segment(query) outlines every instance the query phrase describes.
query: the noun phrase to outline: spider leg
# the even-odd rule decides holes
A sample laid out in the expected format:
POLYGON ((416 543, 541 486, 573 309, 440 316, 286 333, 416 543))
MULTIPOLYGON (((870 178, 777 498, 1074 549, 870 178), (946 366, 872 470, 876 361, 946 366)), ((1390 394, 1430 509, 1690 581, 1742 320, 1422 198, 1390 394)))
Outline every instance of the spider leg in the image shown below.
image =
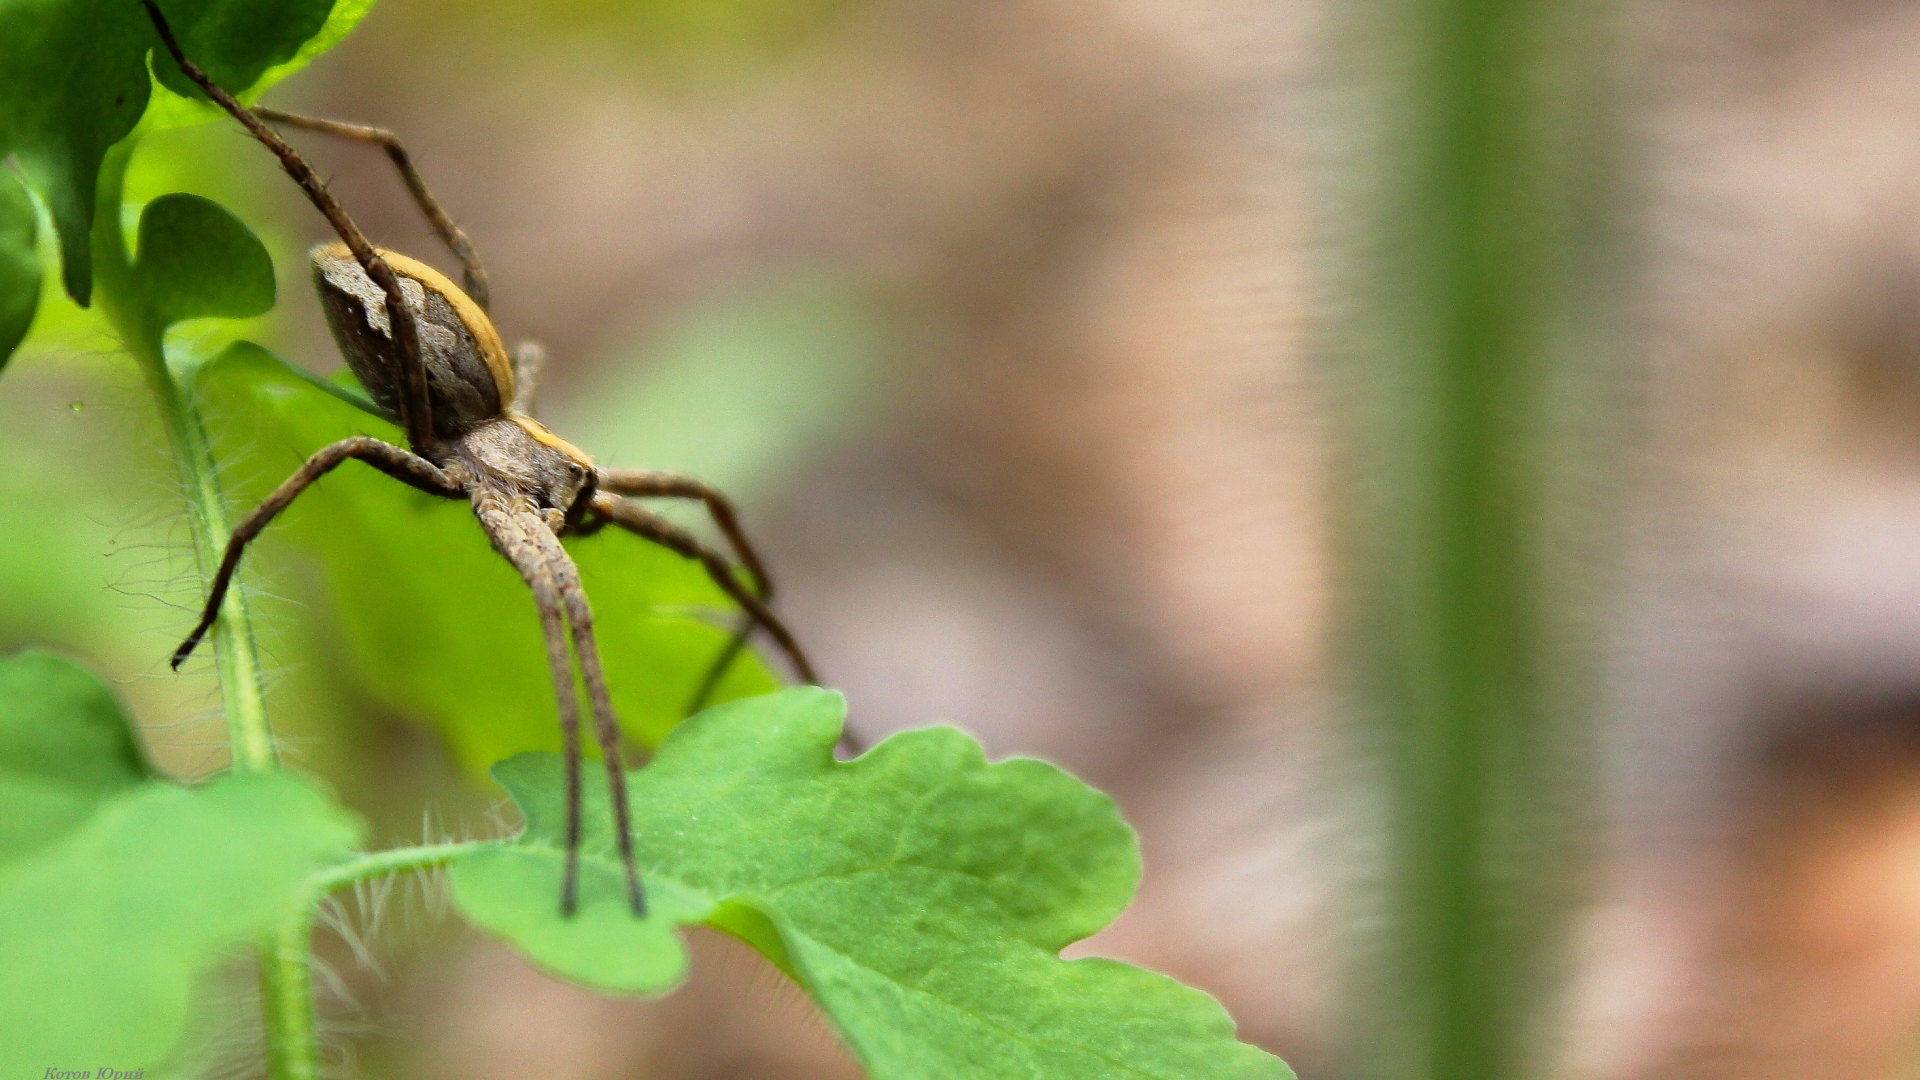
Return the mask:
MULTIPOLYGON (((753 579, 761 602, 770 604, 774 593, 774 581, 740 523, 736 509, 725 493, 691 476, 646 470, 600 469, 598 473, 598 487, 624 496, 685 499, 701 501, 741 562, 753 579)), ((685 710, 689 716, 702 709, 721 680, 744 649, 755 622, 749 618, 741 621, 728 643, 712 663, 685 710)))
POLYGON ((577 695, 568 648, 564 609, 559 587, 550 562, 536 537, 541 528, 528 514, 516 514, 504 508, 500 499, 476 498, 474 513, 498 552, 516 568, 532 592, 541 621, 563 734, 567 815, 561 913, 571 919, 578 907, 578 864, 581 835, 581 757, 577 695))
POLYGON ((755 622, 751 617, 743 617, 737 621, 728 643, 709 666, 701 681, 683 709, 683 714, 689 717, 696 714, 705 708, 725 675, 744 650, 750 638, 755 622))
POLYGON ((185 75, 280 159, 283 168, 327 219, 372 281, 385 293, 388 314, 400 352, 403 422, 411 448, 417 453, 432 457, 439 444, 432 424, 427 375, 422 358, 417 322, 401 291, 397 276, 330 192, 312 167, 284 140, 187 58, 154 0, 141 0, 166 50, 185 75))
POLYGON ((530 341, 519 344, 513 351, 512 359, 515 387, 515 396, 511 406, 514 412, 531 415, 534 408, 540 379, 547 357, 544 347, 530 341))
POLYGON ((377 145, 383 150, 399 172, 413 199, 437 235, 462 265, 464 290, 484 310, 489 309, 489 278, 480 258, 466 235, 447 213, 428 188, 398 137, 385 129, 293 114, 266 107, 255 107, 251 112, 261 120, 294 128, 377 145))
POLYGON ((701 563, 712 580, 759 625, 765 628, 789 659, 803 682, 817 685, 819 680, 811 663, 791 632, 757 595, 742 585, 725 556, 702 543, 692 535, 670 521, 621 498, 602 491, 594 496, 591 508, 608 522, 701 563))
POLYGON ((696 500, 702 502, 742 564, 754 580, 760 600, 771 601, 774 594, 774 583, 755 547, 748 538, 731 501, 723 492, 692 476, 647 470, 598 469, 597 485, 599 489, 623 496, 696 500))
POLYGON ((200 621, 171 657, 171 668, 178 669, 213 625, 247 545, 281 512, 317 480, 348 459, 359 459, 392 477, 428 493, 454 499, 465 494, 464 488, 434 464, 401 448, 367 436, 356 436, 330 444, 318 451, 234 528, 212 583, 200 621))
POLYGON ((538 522, 527 527, 541 547, 557 584, 572 629, 573 643, 594 715, 596 736, 608 775, 618 849, 624 869, 630 907, 636 916, 645 916, 645 902, 635 864, 628 795, 621 749, 621 732, 613 710, 595 638, 591 609, 575 566, 552 531, 538 522))

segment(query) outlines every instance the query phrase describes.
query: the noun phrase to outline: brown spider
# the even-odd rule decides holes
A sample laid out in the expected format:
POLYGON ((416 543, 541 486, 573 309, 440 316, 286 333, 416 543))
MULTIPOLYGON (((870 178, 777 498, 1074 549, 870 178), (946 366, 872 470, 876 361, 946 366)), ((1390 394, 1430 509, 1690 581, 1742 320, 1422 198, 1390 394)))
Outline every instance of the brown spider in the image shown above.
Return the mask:
POLYGON ((272 152, 341 238, 311 251, 314 280, 336 343, 379 410, 404 428, 411 451, 367 436, 343 439, 317 452, 234 528, 199 623, 171 658, 175 669, 190 655, 214 621, 246 546, 306 488, 347 459, 357 459, 430 495, 467 499, 495 549, 515 567, 532 591, 542 624, 564 737, 568 820, 561 909, 569 918, 577 908, 578 852, 581 835, 581 757, 578 704, 568 643, 568 630, 594 715, 595 733, 607 768, 617 839, 632 911, 643 916, 646 907, 634 860, 620 738, 593 632, 591 611, 574 564, 558 540, 615 525, 702 563, 710 576, 743 610, 743 619, 694 698, 700 706, 755 626, 764 627, 806 682, 817 682, 812 666, 788 629, 766 606, 772 584, 726 497, 696 479, 658 472, 596 468, 589 457, 527 415, 544 354, 534 345, 521 345, 510 358, 488 316, 487 275, 467 238, 432 197, 395 136, 383 130, 244 107, 187 58, 153 0, 142 0, 167 51, 185 74, 272 152), (423 262, 373 247, 303 158, 266 125, 267 121, 381 145, 395 164, 418 205, 464 268, 465 291, 423 262), (744 587, 728 559, 679 527, 621 496, 692 499, 704 503, 755 585, 744 587))

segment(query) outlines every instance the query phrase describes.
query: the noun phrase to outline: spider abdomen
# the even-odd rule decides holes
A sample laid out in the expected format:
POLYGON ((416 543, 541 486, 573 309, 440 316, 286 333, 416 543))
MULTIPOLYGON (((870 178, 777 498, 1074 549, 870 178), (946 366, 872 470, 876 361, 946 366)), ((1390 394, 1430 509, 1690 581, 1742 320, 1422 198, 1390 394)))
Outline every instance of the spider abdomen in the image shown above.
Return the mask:
MULTIPOLYGON (((380 251, 400 282, 402 295, 413 312, 426 373, 435 435, 452 440, 501 415, 515 395, 512 369, 498 334, 488 317, 457 285, 427 265, 393 252, 380 251)), ((310 255, 314 279, 333 336, 347 362, 378 407, 399 423, 404 395, 398 374, 400 368, 384 292, 365 272, 344 244, 336 242, 317 246, 310 255)))

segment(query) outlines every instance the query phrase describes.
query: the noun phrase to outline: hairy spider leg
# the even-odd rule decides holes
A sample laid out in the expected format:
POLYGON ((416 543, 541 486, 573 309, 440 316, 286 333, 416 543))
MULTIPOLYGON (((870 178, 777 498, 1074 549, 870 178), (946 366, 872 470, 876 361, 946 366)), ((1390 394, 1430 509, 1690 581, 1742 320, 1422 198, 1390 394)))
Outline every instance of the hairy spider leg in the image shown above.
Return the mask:
POLYGON ((774 583, 756 549, 746 535, 732 502, 723 492, 694 477, 660 471, 600 468, 598 472, 598 487, 602 490, 629 497, 685 499, 701 501, 756 584, 760 600, 771 601, 774 591, 774 583))
POLYGON ((702 679, 682 710, 684 716, 691 716, 706 708, 721 681, 746 648, 756 624, 752 617, 744 615, 736 620, 727 643, 708 667, 702 679))
POLYGON ((433 195, 396 134, 381 128, 305 116, 259 106, 251 110, 254 116, 267 122, 380 146, 399 172, 408 191, 436 234, 462 265, 464 290, 484 312, 490 309, 489 277, 479 256, 469 238, 433 195))
MULTIPOLYGON (((802 681, 817 686, 819 681, 811 663, 785 624, 736 579, 725 556, 700 542, 679 526, 624 499, 601 492, 594 496, 592 508, 599 517, 593 528, 613 524, 703 564, 711 579, 745 611, 747 619, 766 628, 793 664, 802 681)), ((864 743, 848 728, 843 728, 840 744, 855 755, 864 751, 864 743)))
POLYGON ((510 407, 515 411, 529 416, 533 413, 541 376, 544 370, 547 357, 546 351, 538 343, 528 341, 515 346, 511 359, 516 393, 510 407))
MULTIPOLYGON (((696 500, 702 502, 741 563, 753 579, 761 602, 770 606, 774 596, 775 582, 740 523, 735 507, 724 493, 695 477, 651 470, 599 469, 599 489, 631 497, 696 500)), ((750 615, 738 620, 728 643, 711 663, 683 712, 690 716, 704 708, 723 678, 743 652, 756 624, 750 615)))
POLYGON ((427 378, 416 321, 402 294, 396 275, 303 157, 186 57, 154 0, 141 0, 165 48, 185 75, 278 157, 284 169, 328 221, 368 276, 384 292, 389 320, 400 349, 403 425, 412 451, 429 458, 437 457, 439 442, 433 428, 427 378))
POLYGON ((400 447, 366 436, 355 436, 330 444, 313 454, 302 466, 237 524, 229 540, 198 624, 172 655, 171 667, 177 670, 195 649, 214 623, 247 545, 255 538, 306 489, 346 460, 359 459, 391 477, 430 494, 451 498, 465 497, 465 489, 433 463, 400 447))
POLYGON ((581 763, 577 690, 574 683, 563 610, 552 572, 527 535, 526 522, 496 501, 475 500, 475 515, 494 547, 517 570, 532 593, 541 623, 563 736, 567 817, 561 908, 563 915, 571 917, 577 910, 578 876, 578 852, 581 841, 581 763))
MULTIPOLYGON (((817 685, 819 681, 812 664, 790 630, 753 592, 742 585, 725 555, 707 546, 678 525, 623 498, 600 492, 594 496, 591 507, 604 520, 599 524, 613 524, 702 564, 711 579, 753 619, 766 629, 789 659, 802 682, 817 685)), ((598 524, 586 527, 588 532, 598 528, 598 524)))
POLYGON ((624 870, 630 906, 636 914, 645 915, 645 902, 635 864, 628 793, 621 746, 622 736, 612 705, 593 629, 593 616, 576 567, 552 531, 538 527, 528 530, 545 553, 560 590, 572 629, 574 646, 594 716, 595 733, 607 774, 616 828, 616 842, 624 870))
POLYGON ((568 649, 568 623, 595 714, 596 733, 606 764, 615 818, 616 837, 626 879, 630 907, 636 915, 645 915, 645 904, 632 849, 630 814, 617 728, 593 636, 591 614, 573 564, 544 522, 531 512, 508 509, 508 498, 482 490, 474 496, 475 514, 498 552, 517 569, 534 595, 542 623, 564 738, 567 816, 566 846, 561 905, 563 915, 571 917, 578 908, 578 855, 582 836, 581 805, 581 758, 577 691, 568 649))

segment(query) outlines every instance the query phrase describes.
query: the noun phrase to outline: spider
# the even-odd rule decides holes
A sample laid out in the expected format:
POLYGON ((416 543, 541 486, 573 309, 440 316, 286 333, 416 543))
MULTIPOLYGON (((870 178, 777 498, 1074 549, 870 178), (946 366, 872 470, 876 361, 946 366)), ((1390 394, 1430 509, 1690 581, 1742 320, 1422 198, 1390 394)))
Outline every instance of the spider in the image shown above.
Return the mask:
POLYGON ((766 629, 804 682, 817 683, 813 667, 788 628, 767 606, 773 583, 726 496, 694 478, 660 472, 604 468, 528 415, 545 354, 529 343, 508 354, 487 312, 489 293, 486 271, 468 239, 434 199, 394 134, 378 129, 243 106, 187 58, 154 0, 141 0, 163 44, 180 70, 272 152, 340 238, 310 252, 314 282, 335 341, 379 411, 404 429, 409 448, 360 435, 321 448, 234 528, 198 623, 171 658, 176 670, 211 628, 247 545, 308 487, 349 458, 359 461, 432 496, 467 500, 495 550, 515 568, 531 590, 541 620, 565 747, 567 839, 560 907, 567 918, 577 911, 581 805, 580 717, 571 656, 577 656, 609 782, 616 835, 630 908, 644 917, 645 901, 634 859, 620 737, 594 635, 591 610, 575 566, 559 540, 615 525, 698 562, 744 613, 725 649, 710 668, 689 711, 701 705, 756 626, 766 629), (268 123, 377 144, 383 148, 433 229, 463 267, 464 289, 422 262, 372 246, 312 168, 268 123), (748 589, 727 556, 625 497, 675 498, 702 502, 754 585, 748 589))

